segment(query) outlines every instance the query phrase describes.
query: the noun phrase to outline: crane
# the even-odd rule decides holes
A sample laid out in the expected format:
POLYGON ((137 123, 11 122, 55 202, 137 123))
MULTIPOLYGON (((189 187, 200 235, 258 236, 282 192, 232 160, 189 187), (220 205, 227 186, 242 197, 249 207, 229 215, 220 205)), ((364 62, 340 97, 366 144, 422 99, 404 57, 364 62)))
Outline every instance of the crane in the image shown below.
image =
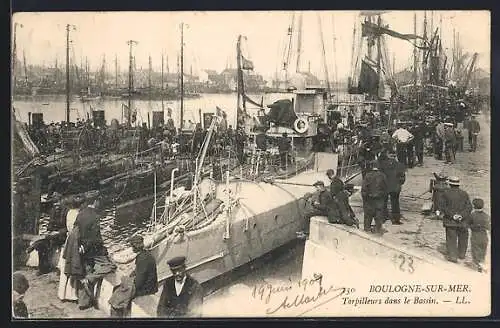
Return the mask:
POLYGON ((463 89, 466 90, 469 84, 471 77, 473 69, 474 69, 475 63, 477 59, 478 53, 474 53, 470 63, 468 66, 466 75, 465 80, 463 83, 463 89))

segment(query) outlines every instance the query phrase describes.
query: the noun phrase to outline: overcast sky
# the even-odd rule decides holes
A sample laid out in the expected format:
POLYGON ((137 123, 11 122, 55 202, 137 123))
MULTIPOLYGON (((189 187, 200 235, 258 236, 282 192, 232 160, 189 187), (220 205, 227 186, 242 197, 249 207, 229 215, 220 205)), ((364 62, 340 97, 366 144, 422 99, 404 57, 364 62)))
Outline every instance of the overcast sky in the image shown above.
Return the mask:
MULTIPOLYGON (((184 35, 186 73, 192 65, 194 73, 201 69, 215 69, 219 72, 227 66, 235 67, 236 40, 239 34, 247 36, 247 52, 257 71, 267 77, 273 75, 283 61, 283 51, 287 37, 287 30, 293 12, 285 11, 263 12, 98 12, 46 13, 16 13, 12 20, 24 26, 17 29, 17 49, 19 58, 25 53, 28 64, 53 64, 57 56, 60 65, 64 65, 65 55, 65 27, 68 23, 76 26, 76 30, 71 32, 76 60, 79 65, 81 57, 87 56, 93 70, 101 65, 102 57, 106 56, 108 69, 114 70, 114 58, 116 53, 121 70, 128 68, 128 48, 126 41, 131 39, 139 42, 134 51, 138 67, 147 68, 148 56, 152 55, 153 67, 159 70, 162 51, 169 60, 170 71, 176 71, 176 57, 180 47, 180 22, 187 24, 184 35)), ((345 79, 349 71, 351 56, 353 25, 360 12, 355 11, 306 11, 303 17, 303 48, 301 69, 306 71, 310 60, 312 73, 322 74, 322 51, 318 19, 318 12, 321 19, 326 54, 331 78, 336 65, 338 79, 345 79), (336 51, 333 42, 334 34, 336 51)), ((486 11, 433 11, 434 28, 442 16, 444 45, 451 50, 453 29, 459 30, 461 43, 465 52, 479 52, 478 66, 489 70, 490 52, 490 13, 486 11)), ((413 33, 413 11, 392 11, 383 14, 383 18, 390 28, 402 33, 413 33)), ((411 65, 412 45, 406 41, 395 39, 388 39, 389 51, 395 54, 397 70, 411 65)), ((417 12, 418 32, 422 31, 424 12, 417 12)), ((431 14, 429 10, 426 15, 430 26, 431 14)))

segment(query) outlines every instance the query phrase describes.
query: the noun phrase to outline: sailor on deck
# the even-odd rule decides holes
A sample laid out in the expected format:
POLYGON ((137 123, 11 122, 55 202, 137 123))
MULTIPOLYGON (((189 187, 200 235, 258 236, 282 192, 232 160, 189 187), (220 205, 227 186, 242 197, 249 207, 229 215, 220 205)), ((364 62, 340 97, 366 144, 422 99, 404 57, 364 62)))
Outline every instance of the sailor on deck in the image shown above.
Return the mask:
POLYGON ((278 147, 280 158, 280 165, 282 170, 286 170, 287 165, 289 156, 291 149, 291 143, 288 137, 287 133, 283 133, 281 138, 279 140, 278 147))
POLYGON ((201 317, 202 313, 203 299, 203 291, 201 286, 196 280, 186 273, 186 259, 183 255, 172 259, 167 262, 173 275, 165 280, 162 292, 157 309, 157 316, 163 318, 190 317, 201 317))

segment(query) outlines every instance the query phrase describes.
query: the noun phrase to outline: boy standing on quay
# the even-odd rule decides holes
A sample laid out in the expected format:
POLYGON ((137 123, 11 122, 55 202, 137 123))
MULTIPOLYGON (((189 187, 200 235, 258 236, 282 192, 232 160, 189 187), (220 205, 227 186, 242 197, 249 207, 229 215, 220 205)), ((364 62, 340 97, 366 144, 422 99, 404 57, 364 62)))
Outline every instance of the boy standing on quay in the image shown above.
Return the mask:
POLYGON ((483 264, 485 259, 486 251, 488 244, 488 237, 487 230, 490 230, 491 228, 490 216, 483 211, 484 202, 481 198, 477 198, 472 201, 473 206, 473 210, 471 214, 471 220, 470 224, 471 232, 471 248, 472 256, 474 264, 479 272, 484 272, 483 264))

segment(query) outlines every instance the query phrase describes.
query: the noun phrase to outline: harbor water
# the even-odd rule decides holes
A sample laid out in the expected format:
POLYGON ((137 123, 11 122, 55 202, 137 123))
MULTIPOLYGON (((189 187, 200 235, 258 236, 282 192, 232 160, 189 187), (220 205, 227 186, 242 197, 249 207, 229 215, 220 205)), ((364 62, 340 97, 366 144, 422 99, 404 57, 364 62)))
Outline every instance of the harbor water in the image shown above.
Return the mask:
MULTIPOLYGON (((29 96, 13 100, 13 106, 16 110, 17 118, 24 122, 28 122, 28 113, 43 113, 45 123, 58 122, 66 120, 66 100, 65 96, 29 96)), ((226 112, 228 124, 235 126, 237 99, 236 93, 230 94, 201 94, 199 98, 184 99, 184 121, 200 122, 199 109, 202 113, 216 113, 216 106, 226 112)), ((70 103, 70 120, 85 119, 92 110, 104 110, 107 124, 110 124, 112 119, 117 119, 120 123, 123 119, 123 114, 122 105, 127 105, 127 99, 106 99, 84 102, 74 96, 70 103)), ((166 110, 169 108, 172 110, 172 117, 176 126, 178 126, 180 118, 180 100, 170 101, 161 101, 133 100, 131 105, 133 109, 137 109, 137 121, 139 125, 143 122, 147 123, 148 112, 166 110)), ((254 100, 259 103, 263 100, 264 106, 270 104, 276 100, 286 98, 292 98, 293 94, 282 94, 271 93, 260 95, 248 95, 254 100)), ((248 104, 247 109, 252 112, 253 105, 248 104)))
MULTIPOLYGON (((270 277, 274 279, 296 277, 300 276, 303 248, 303 243, 290 245, 285 249, 271 255, 271 259, 265 258, 257 261, 237 275, 225 277, 210 288, 215 289, 242 279, 256 281, 261 281, 270 277)), ((111 255, 129 246, 126 242, 131 235, 146 233, 151 224, 149 217, 140 217, 122 218, 115 220, 113 208, 106 208, 101 219, 101 232, 108 250, 111 255)), ((28 122, 28 113, 43 113, 45 123, 58 122, 65 120, 66 100, 64 96, 35 96, 13 101, 13 106, 16 111, 17 118, 24 122, 28 122)), ((184 117, 185 121, 199 122, 199 109, 204 113, 214 113, 217 106, 226 112, 228 124, 235 126, 236 117, 236 94, 203 94, 198 98, 184 100, 184 117)), ((113 118, 121 120, 122 112, 122 104, 126 104, 128 100, 106 100, 87 102, 83 102, 75 98, 70 105, 70 120, 74 122, 77 118, 84 119, 91 110, 105 110, 105 118, 108 125, 113 118)), ((137 119, 138 123, 147 122, 147 112, 162 110, 162 101, 133 101, 133 107, 138 109, 137 119)), ((251 96, 257 102, 263 101, 264 106, 270 104, 276 100, 293 97, 293 94, 268 94, 251 96)), ((171 108, 174 121, 177 126, 180 114, 180 101, 164 101, 163 105, 164 109, 171 108)), ((41 229, 42 231, 48 222, 42 222, 41 229)), ((248 105, 248 110, 252 111, 252 105, 248 105)))

